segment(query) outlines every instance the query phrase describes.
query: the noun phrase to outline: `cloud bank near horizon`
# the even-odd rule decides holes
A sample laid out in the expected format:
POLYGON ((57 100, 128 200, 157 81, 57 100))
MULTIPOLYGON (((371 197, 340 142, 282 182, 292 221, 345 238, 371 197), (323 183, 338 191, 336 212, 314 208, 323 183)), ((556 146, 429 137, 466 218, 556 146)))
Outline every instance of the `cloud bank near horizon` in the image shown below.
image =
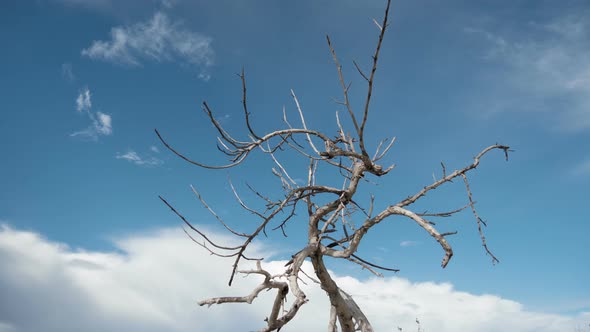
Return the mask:
MULTIPOLYGON (((256 277, 238 278, 232 288, 226 288, 231 262, 210 255, 186 238, 181 229, 164 229, 147 233, 130 235, 113 241, 116 250, 108 252, 73 249, 64 244, 45 239, 39 234, 2 225, 0 229, 0 312, 0 332, 107 331, 135 330, 148 331, 219 331, 256 330, 264 326, 263 320, 273 300, 273 292, 265 293, 252 305, 240 304, 200 307, 195 303, 201 299, 214 296, 245 295, 260 281, 256 277)), ((521 303, 491 295, 477 295, 457 290, 449 283, 416 283, 397 277, 362 280, 346 276, 337 276, 336 281, 353 296, 368 316, 377 331, 392 330, 398 327, 412 331, 416 326, 415 319, 419 317, 423 330, 444 332, 457 331, 489 332, 502 330, 546 332, 572 331, 590 321, 590 311, 573 316, 528 311, 521 303)), ((319 330, 326 328, 329 304, 322 290, 309 281, 304 290, 310 299, 297 316, 284 331, 319 330)), ((268 261, 262 265, 271 272, 280 272, 285 261, 268 261)), ((269 251, 258 244, 250 254, 259 255, 269 251)), ((213 234, 216 238, 232 242, 222 234, 213 234)))

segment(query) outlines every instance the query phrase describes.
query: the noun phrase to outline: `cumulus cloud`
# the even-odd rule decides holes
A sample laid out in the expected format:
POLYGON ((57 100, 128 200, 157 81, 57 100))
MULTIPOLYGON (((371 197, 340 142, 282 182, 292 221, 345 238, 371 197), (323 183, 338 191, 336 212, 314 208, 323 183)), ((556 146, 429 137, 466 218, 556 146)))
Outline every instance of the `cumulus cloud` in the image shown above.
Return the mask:
POLYGON ((117 153, 115 157, 117 159, 122 159, 132 163, 136 165, 143 166, 159 166, 163 164, 163 161, 157 158, 152 156, 142 157, 136 152, 132 150, 128 150, 125 154, 117 153))
POLYGON ((92 59, 101 60, 118 64, 133 66, 140 66, 143 61, 169 62, 176 61, 198 67, 201 71, 199 77, 206 81, 210 77, 206 69, 214 64, 214 52, 211 46, 212 39, 200 33, 187 30, 181 23, 173 22, 164 12, 156 12, 149 21, 137 23, 129 26, 111 28, 111 39, 107 41, 94 41, 90 47, 82 50, 82 55, 92 59))
POLYGON ((92 110, 91 94, 90 89, 86 88, 81 91, 76 99, 76 109, 79 113, 83 113, 87 115, 91 122, 91 125, 87 128, 83 130, 72 133, 70 136, 75 137, 77 136, 93 140, 97 140, 100 135, 106 136, 111 135, 113 131, 112 126, 112 117, 109 115, 99 111, 95 113, 92 110))
MULTIPOLYGON (((178 229, 168 229, 114 239, 115 250, 109 252, 87 251, 51 241, 33 232, 17 230, 4 225, 0 227, 0 302, 0 327, 12 332, 113 331, 241 331, 256 330, 264 325, 262 319, 268 315, 268 309, 273 300, 272 292, 264 293, 251 305, 241 304, 197 307, 196 300, 214 296, 247 294, 259 280, 254 276, 237 279, 231 289, 226 288, 231 262, 211 255, 194 244, 178 229)), ((458 331, 475 332, 510 331, 534 332, 572 331, 590 318, 590 313, 571 316, 530 312, 519 303, 492 295, 477 295, 459 291, 447 283, 414 283, 398 277, 361 280, 340 275, 335 280, 355 298, 366 311, 376 331, 390 331, 399 326, 409 330, 415 327, 415 318, 419 316, 424 330, 442 332, 458 331)), ((325 329, 329 305, 322 290, 311 282, 303 288, 310 301, 302 307, 299 314, 284 331, 319 331, 325 329)), ((263 264, 271 271, 281 271, 285 261, 270 261, 263 264)), ((234 242, 222 234, 211 234, 217 239, 229 244, 234 242)), ((256 244, 251 255, 258 256, 267 250, 256 244)), ((311 265, 306 263, 303 268, 309 269, 311 265)))
POLYGON ((513 110, 540 112, 546 113, 555 119, 560 129, 569 130, 590 130, 590 56, 590 42, 590 25, 587 19, 589 11, 581 12, 557 18, 549 22, 541 23, 530 23, 525 27, 530 33, 525 37, 507 36, 479 29, 466 28, 466 32, 481 36, 489 43, 485 56, 486 60, 504 65, 500 79, 502 84, 496 84, 500 89, 489 104, 494 105, 493 112, 501 112, 513 110))

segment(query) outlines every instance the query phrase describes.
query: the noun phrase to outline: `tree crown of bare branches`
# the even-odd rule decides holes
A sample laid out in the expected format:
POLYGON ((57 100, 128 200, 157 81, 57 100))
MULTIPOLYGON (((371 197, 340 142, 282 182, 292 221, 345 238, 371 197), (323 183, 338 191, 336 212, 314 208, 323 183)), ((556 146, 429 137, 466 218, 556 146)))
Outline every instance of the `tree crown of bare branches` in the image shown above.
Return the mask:
POLYGON ((365 145, 365 136, 380 51, 388 25, 390 4, 388 0, 382 21, 373 20, 379 32, 370 70, 367 75, 355 61, 354 66, 367 85, 367 93, 360 117, 354 112, 349 99, 350 84, 345 81, 342 68, 331 40, 327 36, 327 43, 336 68, 343 95, 341 103, 354 128, 351 135, 344 128, 336 112, 337 135, 332 137, 320 131, 308 128, 299 100, 292 89, 291 93, 300 121, 300 127, 291 126, 284 111, 284 128, 265 133, 258 133, 253 128, 247 102, 246 76, 243 69, 239 75, 242 85, 242 106, 248 140, 235 139, 215 117, 209 105, 205 101, 201 107, 218 133, 217 148, 229 158, 226 165, 211 165, 193 160, 170 145, 156 129, 156 135, 169 150, 189 163, 208 169, 224 169, 239 166, 255 149, 271 157, 276 166, 272 172, 280 180, 284 193, 277 199, 273 199, 251 188, 253 194, 265 202, 265 210, 253 209, 243 201, 234 186, 230 184, 238 204, 261 220, 252 232, 236 231, 210 207, 195 188, 191 187, 198 200, 230 233, 244 241, 238 246, 228 246, 216 242, 192 224, 164 198, 159 198, 186 224, 185 232, 192 240, 214 255, 234 258, 229 280, 230 287, 236 274, 257 274, 265 278, 249 295, 238 297, 219 297, 199 301, 200 305, 243 302, 250 303, 265 289, 278 289, 265 327, 261 331, 276 331, 293 319, 301 306, 308 301, 300 286, 303 262, 309 258, 314 268, 315 278, 305 275, 319 284, 329 297, 331 305, 329 331, 336 331, 337 321, 342 331, 373 331, 369 321, 350 295, 340 288, 332 278, 324 263, 324 256, 346 259, 381 277, 379 270, 395 272, 399 270, 378 265, 359 257, 355 254, 365 234, 373 227, 392 216, 403 216, 413 221, 439 243, 444 253, 441 266, 446 267, 454 253, 446 237, 457 232, 439 233, 434 222, 425 218, 449 217, 469 207, 475 217, 484 250, 495 264, 498 260, 488 248, 483 231, 484 222, 475 209, 467 174, 478 166, 482 157, 492 150, 502 150, 508 160, 509 146, 495 144, 487 147, 477 154, 471 164, 449 173, 441 162, 442 176, 406 198, 378 212, 374 211, 374 198, 368 204, 368 208, 353 199, 362 180, 368 173, 380 177, 389 173, 395 165, 384 166, 378 163, 386 156, 394 144, 395 138, 382 140, 371 157, 365 145), (307 214, 307 244, 286 264, 284 274, 272 275, 261 267, 261 258, 248 258, 244 252, 260 234, 265 234, 268 228, 285 232, 285 224, 297 218, 296 212, 300 204, 307 214), (459 209, 435 213, 416 213, 410 207, 431 191, 460 177, 464 181, 468 203, 459 209), (283 150, 295 151, 309 161, 307 181, 302 186, 291 177, 276 155, 283 150), (318 184, 316 177, 317 168, 324 165, 336 168, 344 180, 341 188, 318 184), (241 259, 256 261, 256 268, 249 270, 239 270, 241 259), (288 308, 284 307, 289 290, 295 299, 288 308), (356 227, 353 218, 360 218, 360 226, 356 227), (319 197, 323 197, 323 203, 319 203, 319 197))

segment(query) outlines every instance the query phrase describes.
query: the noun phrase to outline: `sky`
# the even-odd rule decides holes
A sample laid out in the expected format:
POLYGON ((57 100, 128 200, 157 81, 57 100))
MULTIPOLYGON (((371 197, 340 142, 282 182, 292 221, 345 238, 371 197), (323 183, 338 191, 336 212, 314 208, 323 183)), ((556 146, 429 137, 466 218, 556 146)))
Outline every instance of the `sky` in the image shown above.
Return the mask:
MULTIPOLYGON (((223 243, 237 243, 200 204, 189 187, 194 186, 221 218, 243 231, 253 230, 257 221, 234 200, 228 180, 249 204, 264 206, 247 190, 247 184, 275 198, 282 193, 267 155, 254 154, 240 166, 226 170, 206 170, 184 162, 164 147, 153 132, 156 127, 172 145, 193 159, 217 165, 226 161, 216 147, 216 133, 200 107, 206 99, 221 124, 238 137, 247 138, 241 102, 241 82, 236 74, 245 69, 252 126, 260 133, 284 127, 283 108, 292 124, 300 125, 290 89, 298 96, 308 127, 336 134, 335 113, 343 114, 338 76, 324 37, 329 34, 342 65, 354 108, 360 111, 367 88, 351 61, 368 71, 378 32, 372 20, 382 18, 385 1, 317 1, 61 0, 3 1, 0 5, 0 99, 0 184, 0 332, 73 331, 228 331, 260 329, 273 298, 269 293, 254 303, 200 307, 195 302, 211 296, 247 294, 259 282, 255 277, 239 278, 231 289, 227 287, 232 262, 211 255, 185 237, 180 220, 157 198, 161 194, 192 222, 223 243)), ((377 207, 385 207, 419 191, 441 175, 441 160, 449 170, 465 167, 480 150, 497 142, 512 147, 508 162, 500 151, 489 154, 469 177, 478 212, 487 222, 486 241, 501 263, 494 265, 481 246, 475 219, 469 211, 437 221, 441 231, 459 231, 449 239, 456 256, 441 270, 442 251, 435 241, 413 223, 395 218, 380 224, 367 235, 357 254, 374 262, 401 270, 378 278, 356 265, 328 261, 338 283, 357 300, 377 330, 417 330, 416 317, 425 331, 590 331, 590 275, 587 207, 590 177, 590 5, 585 1, 398 1, 394 2, 375 80, 374 97, 367 127, 367 146, 373 152, 380 139, 396 137, 396 143, 382 163, 397 165, 389 175, 362 183, 362 199, 374 193, 377 207)), ((306 241, 305 223, 295 219, 287 227, 287 238, 275 231, 253 243, 251 254, 265 257, 263 267, 276 272, 306 241)), ((304 286, 310 300, 284 331, 321 330, 326 326, 329 306, 322 290, 311 284, 304 286)), ((430 193, 414 209, 438 211, 456 209, 469 202, 462 183, 456 181, 430 193)), ((286 152, 277 156, 295 179, 307 178, 306 161, 286 152)), ((341 179, 327 168, 318 170, 319 180, 335 184, 341 179)))

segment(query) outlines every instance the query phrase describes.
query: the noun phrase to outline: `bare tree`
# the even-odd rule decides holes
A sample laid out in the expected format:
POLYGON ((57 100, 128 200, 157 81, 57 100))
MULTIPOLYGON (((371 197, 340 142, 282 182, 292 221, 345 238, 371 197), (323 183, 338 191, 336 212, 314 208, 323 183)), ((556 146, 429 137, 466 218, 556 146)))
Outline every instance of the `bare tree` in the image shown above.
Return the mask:
POLYGON ((156 134, 165 146, 176 155, 190 163, 207 169, 225 169, 239 166, 254 150, 269 156, 276 166, 271 170, 281 183, 283 194, 276 198, 264 195, 251 186, 252 195, 262 200, 266 208, 255 209, 245 203, 234 186, 230 184, 238 204, 259 219, 255 229, 247 232, 235 230, 210 208, 197 190, 192 188, 199 200, 230 233, 243 240, 239 246, 227 246, 214 241, 192 224, 165 199, 159 197, 188 227, 185 231, 191 239, 214 255, 234 259, 229 280, 230 287, 237 273, 259 275, 264 279, 249 295, 238 297, 219 297, 199 301, 200 306, 227 303, 252 303, 262 290, 276 289, 275 299, 264 327, 260 331, 278 331, 296 316, 300 307, 308 301, 300 286, 303 276, 315 280, 328 296, 331 306, 327 331, 338 331, 337 324, 343 332, 360 331, 373 331, 370 322, 351 296, 338 286, 326 267, 325 257, 348 260, 380 276, 379 270, 393 271, 397 270, 372 263, 356 255, 357 249, 369 230, 390 217, 399 216, 411 219, 441 245, 444 252, 441 267, 446 267, 454 253, 446 237, 457 232, 440 233, 431 218, 451 216, 469 207, 476 220, 483 247, 494 263, 499 262, 488 248, 482 227, 486 225, 475 209, 467 174, 478 166, 482 157, 493 150, 502 150, 507 160, 509 147, 496 144, 487 147, 477 154, 472 163, 449 173, 441 162, 442 175, 410 196, 379 211, 374 210, 374 196, 364 204, 354 199, 359 187, 368 175, 379 177, 389 174, 395 165, 383 166, 379 163, 388 153, 395 142, 395 138, 382 140, 372 155, 367 151, 365 137, 378 61, 384 36, 387 29, 390 4, 388 0, 383 19, 374 21, 379 33, 369 73, 365 73, 357 63, 352 62, 367 85, 367 91, 364 106, 360 113, 354 112, 349 99, 350 84, 346 83, 336 52, 328 36, 327 43, 335 64, 343 94, 342 101, 338 102, 344 109, 352 128, 352 134, 346 131, 340 118, 336 112, 336 136, 308 128, 297 95, 291 90, 300 123, 297 127, 291 125, 284 110, 284 128, 260 134, 253 129, 246 97, 246 78, 243 70, 239 75, 242 85, 242 103, 247 139, 240 140, 228 132, 216 118, 206 101, 202 108, 218 133, 218 149, 229 158, 228 164, 217 166, 193 160, 170 145, 156 129, 156 134), (286 265, 283 274, 272 275, 262 267, 261 258, 246 257, 246 251, 251 243, 269 229, 285 231, 286 224, 301 219, 298 210, 307 216, 307 242, 286 265), (467 195, 467 205, 452 211, 436 213, 420 213, 412 210, 412 206, 429 192, 456 179, 463 181, 467 195), (308 161, 307 180, 304 184, 294 180, 276 156, 288 152, 295 153, 308 161), (342 178, 343 186, 337 187, 321 184, 315 176, 320 166, 331 170, 342 178), (305 275, 301 266, 309 258, 316 277, 305 275), (255 269, 240 270, 241 260, 256 260, 255 269), (286 301, 289 291, 294 299, 286 307, 286 301))

